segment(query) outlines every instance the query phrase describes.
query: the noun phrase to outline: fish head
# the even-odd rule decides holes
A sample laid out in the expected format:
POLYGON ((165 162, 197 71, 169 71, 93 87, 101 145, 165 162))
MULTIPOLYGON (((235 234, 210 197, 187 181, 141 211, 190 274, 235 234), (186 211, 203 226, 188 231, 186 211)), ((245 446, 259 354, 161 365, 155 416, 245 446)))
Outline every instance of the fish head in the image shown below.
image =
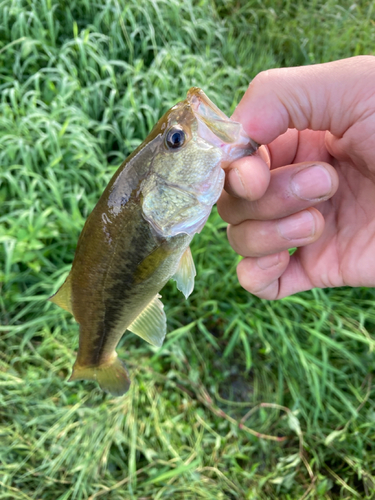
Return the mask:
POLYGON ((259 145, 247 135, 243 128, 241 123, 232 120, 223 113, 205 94, 200 88, 193 87, 188 91, 187 100, 196 119, 197 125, 197 135, 204 140, 213 146, 220 149, 222 153, 221 168, 224 168, 230 163, 236 159, 246 156, 252 155, 258 149, 259 145))
POLYGON ((144 217, 161 236, 168 237, 183 233, 191 235, 201 230, 207 220, 213 206, 222 192, 225 176, 223 169, 235 159, 253 154, 259 145, 247 136, 241 124, 230 119, 214 104, 209 99, 201 89, 193 88, 188 91, 187 98, 174 106, 159 120, 151 134, 159 138, 150 170, 141 187, 143 199, 142 205, 144 217))

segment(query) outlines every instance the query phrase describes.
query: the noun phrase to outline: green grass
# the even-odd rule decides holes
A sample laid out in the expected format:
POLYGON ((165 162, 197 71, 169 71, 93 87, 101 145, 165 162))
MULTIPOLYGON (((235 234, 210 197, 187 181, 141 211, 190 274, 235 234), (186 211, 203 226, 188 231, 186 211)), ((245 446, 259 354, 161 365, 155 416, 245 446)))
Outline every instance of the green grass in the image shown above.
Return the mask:
POLYGON ((237 283, 235 268, 239 259, 227 244, 225 225, 214 211, 203 232, 194 239, 192 249, 198 273, 194 292, 186 302, 171 282, 162 292, 170 330, 163 348, 156 350, 131 334, 124 335, 119 352, 131 370, 133 382, 129 395, 116 399, 102 393, 93 382, 67 384, 78 343, 78 328, 72 317, 45 300, 64 281, 72 261, 76 242, 85 220, 117 166, 141 142, 159 116, 184 95, 190 86, 200 86, 225 112, 231 112, 253 76, 263 69, 327 61, 373 51, 375 42, 373 2, 304 1, 170 0, 0 0, 0 499, 140 499, 346 499, 375 497, 375 407, 374 403, 375 335, 374 291, 370 289, 315 290, 275 302, 262 301, 247 294, 237 283))

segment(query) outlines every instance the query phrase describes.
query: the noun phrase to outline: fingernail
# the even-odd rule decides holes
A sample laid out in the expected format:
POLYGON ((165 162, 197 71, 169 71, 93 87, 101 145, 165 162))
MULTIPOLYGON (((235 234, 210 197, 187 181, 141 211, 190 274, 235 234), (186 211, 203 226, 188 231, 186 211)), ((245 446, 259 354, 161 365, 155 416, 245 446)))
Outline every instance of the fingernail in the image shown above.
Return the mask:
POLYGON ((234 168, 230 170, 228 174, 229 182, 232 191, 233 191, 240 197, 241 197, 245 198, 247 194, 239 170, 236 168, 234 168))
POLYGON ((280 261, 280 255, 279 253, 277 254, 269 255, 260 257, 257 259, 257 263, 259 267, 263 270, 266 270, 277 265, 280 261))
POLYGON ((269 169, 270 167, 271 162, 269 150, 267 146, 265 145, 261 145, 257 151, 256 153, 267 165, 269 169))
POLYGON ((310 211, 307 210, 302 212, 292 215, 284 219, 282 219, 277 222, 277 225, 280 235, 284 238, 288 240, 303 239, 312 236, 315 232, 315 223, 314 218, 310 211))
POLYGON ((299 170, 292 178, 291 183, 291 188, 296 195, 301 199, 306 200, 313 200, 321 198, 329 194, 332 188, 332 183, 330 175, 325 168, 319 165, 316 165, 299 170))

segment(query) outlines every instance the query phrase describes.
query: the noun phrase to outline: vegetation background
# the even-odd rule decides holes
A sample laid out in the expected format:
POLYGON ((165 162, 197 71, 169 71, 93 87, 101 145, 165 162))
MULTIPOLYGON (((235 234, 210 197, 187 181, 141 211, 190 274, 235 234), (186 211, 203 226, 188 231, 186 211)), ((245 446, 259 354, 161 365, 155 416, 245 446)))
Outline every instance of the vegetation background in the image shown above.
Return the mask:
POLYGON ((375 409, 374 400, 375 338, 374 289, 315 290, 274 302, 262 301, 241 290, 234 272, 238 259, 226 241, 225 225, 214 211, 203 232, 194 239, 192 248, 198 274, 194 292, 187 302, 171 282, 163 291, 170 332, 163 348, 158 351, 130 333, 124 336, 119 352, 131 370, 134 379, 129 395, 116 399, 102 393, 94 383, 67 383, 78 342, 78 327, 72 317, 46 300, 65 279, 73 258, 76 242, 85 220, 117 166, 139 144, 162 113, 185 95, 190 86, 200 86, 226 113, 232 112, 252 77, 270 67, 312 64, 374 51, 375 43, 375 14, 373 1, 294 0, 0 0, 0 387, 0 499, 139 499, 336 499, 375 498, 375 409))

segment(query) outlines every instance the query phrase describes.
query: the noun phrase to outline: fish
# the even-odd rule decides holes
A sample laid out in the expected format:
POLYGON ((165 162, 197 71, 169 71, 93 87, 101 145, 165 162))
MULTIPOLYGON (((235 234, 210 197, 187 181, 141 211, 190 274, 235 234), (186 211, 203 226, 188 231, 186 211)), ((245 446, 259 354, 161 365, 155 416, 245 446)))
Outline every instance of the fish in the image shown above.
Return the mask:
POLYGON ((201 231, 223 189, 225 176, 224 168, 235 159, 253 154, 259 145, 247 136, 241 124, 230 119, 199 88, 193 87, 188 91, 186 99, 176 104, 164 114, 144 141, 121 165, 108 184, 98 202, 87 219, 79 238, 71 270, 63 285, 49 300, 72 314, 79 325, 79 348, 69 381, 84 380, 96 380, 101 389, 115 396, 121 396, 129 390, 130 376, 124 363, 117 355, 116 348, 125 331, 129 330, 154 346, 161 347, 166 335, 166 317, 159 292, 170 278, 175 279, 178 288, 187 298, 193 290, 196 272, 190 248, 192 237, 201 231))

